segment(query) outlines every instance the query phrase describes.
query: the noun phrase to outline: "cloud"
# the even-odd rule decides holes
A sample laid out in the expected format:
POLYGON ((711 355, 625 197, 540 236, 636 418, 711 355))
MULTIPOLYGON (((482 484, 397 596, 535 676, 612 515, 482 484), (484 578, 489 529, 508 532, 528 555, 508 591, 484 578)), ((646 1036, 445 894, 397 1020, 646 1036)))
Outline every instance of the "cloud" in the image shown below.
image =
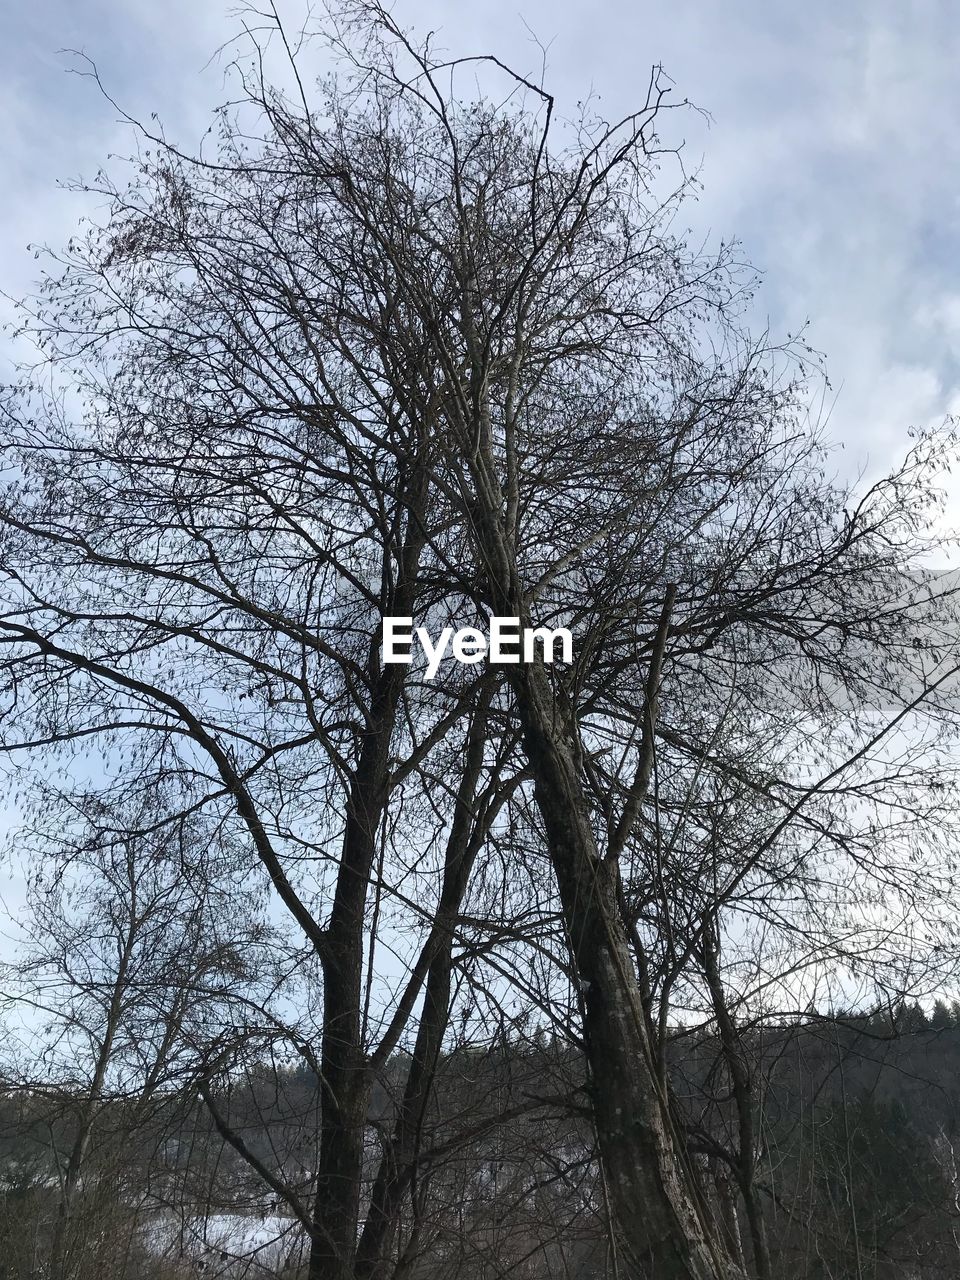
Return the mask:
MULTIPOLYGON (((526 72, 538 74, 542 54, 530 30, 548 45, 549 77, 567 114, 592 86, 608 116, 627 110, 644 90, 651 62, 663 62, 678 91, 713 113, 712 127, 690 112, 668 125, 686 137, 689 161, 703 160, 704 194, 688 215, 697 234, 741 238, 747 254, 766 274, 754 318, 777 332, 793 331, 809 318, 811 340, 825 355, 838 397, 829 426, 846 444, 850 467, 879 465, 903 451, 908 426, 943 415, 960 394, 958 299, 960 295, 960 136, 954 126, 960 107, 960 28, 949 0, 856 0, 849 4, 772 5, 756 0, 732 6, 715 0, 650 0, 642 6, 607 0, 586 8, 536 0, 523 6, 521 22, 514 0, 456 7, 447 0, 397 0, 395 14, 456 52, 494 50, 526 72)), ((14 178, 0 226, 0 284, 16 292, 35 276, 25 240, 65 241, 85 205, 54 186, 55 178, 93 173, 109 151, 130 151, 130 133, 89 82, 65 74, 64 45, 83 49, 95 59, 110 90, 135 115, 157 112, 172 135, 195 144, 209 121, 209 108, 225 95, 222 61, 203 68, 219 44, 239 29, 225 8, 176 0, 161 7, 143 0, 123 6, 59 1, 41 6, 18 6, 7 20, 0 95, 7 127, 0 149, 0 167, 14 178)), ((295 27, 304 7, 287 1, 280 9, 295 27)))
MULTIPOLYGON (((704 195, 689 216, 697 232, 741 239, 747 254, 765 273, 755 319, 781 333, 810 321, 809 338, 825 354, 833 385, 840 389, 829 428, 846 442, 850 469, 890 462, 905 450, 907 427, 943 417, 960 392, 956 300, 960 287, 960 136, 954 127, 960 105, 960 31, 949 3, 866 2, 780 6, 754 1, 733 6, 701 0, 657 0, 637 7, 606 0, 588 10, 559 9, 544 2, 524 6, 525 19, 547 43, 554 80, 572 103, 592 83, 608 116, 627 110, 643 90, 650 62, 661 61, 684 94, 714 115, 709 130, 692 115, 683 121, 691 160, 703 156, 704 195)), ((470 19, 472 44, 499 50, 532 70, 537 60, 526 30, 503 2, 476 9, 470 19)), ((445 5, 401 4, 397 12, 418 18, 421 27, 442 25, 441 39, 460 46, 459 22, 445 5)))

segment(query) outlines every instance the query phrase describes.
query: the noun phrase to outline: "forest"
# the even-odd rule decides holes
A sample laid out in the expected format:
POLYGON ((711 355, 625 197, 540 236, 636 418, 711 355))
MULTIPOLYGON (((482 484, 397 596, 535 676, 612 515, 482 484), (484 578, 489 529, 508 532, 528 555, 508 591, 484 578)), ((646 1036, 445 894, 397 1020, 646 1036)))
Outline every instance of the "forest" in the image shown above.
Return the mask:
MULTIPOLYGON (((791 1026, 754 1025, 744 1037, 764 1121, 764 1151, 757 1176, 770 1229, 773 1274, 790 1278, 852 1276, 937 1280, 955 1275, 960 1253, 960 1003, 935 1002, 930 1017, 914 1002, 872 1016, 812 1014, 791 1026)), ((190 1092, 158 1094, 144 1107, 116 1097, 104 1103, 88 1151, 71 1241, 76 1275, 141 1275, 152 1280, 301 1275, 309 1235, 289 1205, 310 1186, 315 1159, 318 1076, 306 1067, 263 1063, 200 1102, 190 1092)), ((420 1160, 423 1187, 417 1245, 408 1253, 403 1274, 418 1278, 569 1277, 585 1280, 609 1274, 609 1244, 603 1190, 581 1056, 541 1035, 452 1051, 437 1062, 433 1105, 422 1126, 420 1160)), ((89 1095, 43 1087, 5 1092, 0 1113, 1 1227, 5 1275, 42 1276, 59 1205, 60 1175, 90 1107, 89 1095)), ((735 1120, 721 1048, 713 1034, 672 1028, 670 1064, 674 1095, 716 1232, 744 1260, 735 1184, 735 1120)), ((410 1063, 399 1054, 373 1090, 368 1118, 366 1180, 372 1183, 379 1144, 394 1124, 410 1063)))

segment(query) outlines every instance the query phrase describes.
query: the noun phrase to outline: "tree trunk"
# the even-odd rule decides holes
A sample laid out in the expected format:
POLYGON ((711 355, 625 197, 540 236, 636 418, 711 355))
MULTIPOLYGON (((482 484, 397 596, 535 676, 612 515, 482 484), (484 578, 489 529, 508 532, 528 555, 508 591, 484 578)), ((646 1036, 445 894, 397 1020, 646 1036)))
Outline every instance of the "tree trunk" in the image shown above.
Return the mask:
POLYGON ((88 1148, 100 1110, 104 1086, 119 1025, 127 977, 136 939, 135 906, 134 902, 129 926, 126 930, 99 1048, 97 1052, 89 1093, 81 1112, 62 1182, 56 1217, 51 1237, 49 1269, 49 1280, 67 1280, 71 1272, 72 1230, 77 1197, 88 1148))
MULTIPOLYGON (((324 998, 321 1062, 320 1144, 308 1280, 354 1280, 358 1238, 364 1140, 371 1080, 362 1037, 361 1016, 365 905, 383 816, 389 793, 390 747, 407 669, 399 665, 380 666, 375 646, 371 646, 369 675, 372 690, 367 725, 349 793, 342 854, 322 959, 324 998)), ((412 479, 407 494, 407 517, 396 588, 387 607, 403 616, 411 612, 423 544, 423 517, 428 485, 422 467, 412 479)))
POLYGON ((485 744, 486 718, 484 706, 471 725, 464 771, 460 783, 445 856, 444 875, 435 925, 437 944, 426 978, 423 1005, 413 1055, 391 1141, 384 1152, 373 1187, 370 1207, 358 1248, 356 1272, 358 1280, 384 1280, 391 1268, 390 1256, 395 1239, 401 1205, 416 1165, 419 1130, 429 1101, 434 1074, 448 1023, 452 968, 453 932, 471 870, 488 825, 476 812, 476 790, 482 769, 485 744))
POLYGON ((759 1280, 769 1280, 771 1269, 762 1212, 758 1202, 755 1181, 757 1159, 752 1075, 735 1024, 728 1007, 719 969, 718 940, 714 938, 715 921, 707 921, 703 933, 702 957, 705 975, 713 1004, 723 1055, 729 1071, 737 1110, 739 1137, 738 1164, 738 1180, 747 1215, 753 1249, 755 1269, 759 1280))
MULTIPOLYGON (((650 1033, 619 903, 620 883, 617 859, 600 856, 578 770, 573 722, 561 705, 541 662, 510 667, 525 748, 548 849, 558 886, 569 947, 583 998, 585 1043, 592 1088, 592 1110, 611 1208, 634 1276, 660 1280, 743 1280, 743 1275, 712 1235, 710 1212, 702 1198, 681 1140, 674 1133, 669 1104, 658 1078, 650 1033)), ((497 476, 487 415, 480 414, 471 471, 475 487, 472 515, 480 558, 486 569, 493 611, 530 623, 511 533, 504 525, 502 502, 503 487, 497 476)))
POLYGON ((660 1089, 639 989, 618 904, 617 862, 601 860, 577 772, 569 724, 558 718, 557 703, 542 665, 520 667, 515 681, 528 758, 562 902, 565 925, 583 996, 586 1048, 592 1083, 594 1118, 614 1216, 635 1275, 658 1280, 733 1280, 744 1275, 710 1236, 708 1215, 696 1199, 698 1192, 670 1120, 668 1104, 660 1089))
POLYGON ((720 1159, 710 1158, 709 1163, 718 1209, 718 1216, 730 1255, 744 1271, 746 1267, 741 1234, 737 1202, 738 1190, 733 1180, 730 1169, 720 1159))

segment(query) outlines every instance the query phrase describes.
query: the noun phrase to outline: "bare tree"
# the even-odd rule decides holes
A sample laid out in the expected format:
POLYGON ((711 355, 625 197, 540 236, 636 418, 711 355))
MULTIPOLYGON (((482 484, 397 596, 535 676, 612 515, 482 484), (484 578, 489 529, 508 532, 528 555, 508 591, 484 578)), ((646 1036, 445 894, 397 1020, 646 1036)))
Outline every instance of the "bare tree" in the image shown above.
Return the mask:
POLYGON ((225 1003, 249 985, 257 928, 228 858, 199 822, 166 821, 155 807, 134 815, 114 812, 97 795, 58 804, 49 785, 41 790, 43 808, 31 835, 21 830, 18 851, 31 860, 26 907, 14 921, 19 954, 4 972, 12 1038, 3 1064, 7 1087, 34 1099, 57 1129, 51 1127, 47 1175, 57 1186, 45 1274, 60 1280, 85 1273, 93 1254, 104 1247, 104 1228, 112 1216, 118 1223, 117 1249, 128 1249, 142 1226, 136 1219, 140 1196, 123 1172, 137 1167, 118 1135, 130 1143, 142 1142, 158 1097, 169 1100, 193 1078, 192 1062, 207 1039, 222 1039, 225 1003))
MULTIPOLYGON (((950 588, 924 574, 934 471, 954 447, 950 435, 923 437, 901 470, 858 497, 827 478, 825 453, 806 417, 804 348, 751 339, 739 323, 753 280, 728 244, 711 257, 689 249, 669 228, 689 184, 668 144, 669 86, 655 70, 640 110, 614 125, 586 115, 559 135, 551 95, 491 57, 449 60, 414 42, 379 5, 359 3, 329 15, 341 72, 309 98, 299 74, 291 97, 269 87, 256 43, 252 69, 238 63, 243 103, 220 112, 217 154, 189 156, 145 128, 129 186, 98 180, 108 217, 67 248, 29 322, 73 397, 43 396, 36 381, 4 401, 8 485, 2 505, 4 745, 9 752, 72 747, 99 736, 125 752, 115 784, 136 794, 176 778, 185 802, 241 841, 300 937, 289 952, 323 999, 273 1028, 319 1079, 317 1170, 294 1187, 218 1114, 218 1128, 309 1233, 311 1280, 403 1275, 423 1221, 424 1124, 457 990, 525 1004, 543 1016, 572 987, 603 1176, 621 1270, 666 1278, 737 1277, 747 1264, 717 1226, 669 1086, 665 1031, 676 1000, 711 1008, 742 1107, 737 1181, 751 1217, 754 1267, 767 1275, 755 1197, 751 1102, 726 1005, 720 943, 753 918, 769 923, 775 952, 798 929, 797 886, 819 920, 810 965, 834 963, 843 947, 817 878, 826 866, 854 867, 877 887, 860 934, 886 930, 908 891, 930 902, 953 881, 938 868, 911 882, 905 869, 928 832, 952 840, 949 695, 958 657, 950 588), (483 626, 492 614, 576 634, 573 661, 446 666, 438 676, 380 660, 383 618, 409 616, 433 631, 453 618, 483 626), (409 1068, 373 1174, 364 1170, 372 1088, 402 1042, 410 1046, 409 1068), (487 90, 459 91, 461 76, 480 76, 487 90), (659 169, 678 175, 663 198, 659 169)), ((210 1106, 226 1051, 199 1078, 210 1106)))

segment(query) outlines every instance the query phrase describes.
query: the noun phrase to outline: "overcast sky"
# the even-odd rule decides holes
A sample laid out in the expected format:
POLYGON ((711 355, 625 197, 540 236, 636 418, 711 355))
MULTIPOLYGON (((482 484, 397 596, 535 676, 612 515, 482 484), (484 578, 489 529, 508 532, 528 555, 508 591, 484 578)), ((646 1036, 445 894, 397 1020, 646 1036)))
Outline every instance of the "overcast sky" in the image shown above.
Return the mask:
MULTIPOLYGON (((771 0, 653 0, 632 4, 604 0, 592 6, 544 0, 489 0, 477 5, 397 0, 395 15, 459 53, 495 51, 522 71, 538 73, 541 57, 527 27, 548 47, 548 80, 563 108, 593 89, 608 117, 637 103, 653 62, 661 62, 683 95, 711 113, 709 128, 692 113, 686 127, 688 165, 702 163, 704 194, 692 217, 715 237, 737 236, 766 279, 757 318, 779 334, 809 319, 812 343, 825 353, 837 397, 830 429, 846 442, 847 457, 877 470, 903 452, 908 425, 929 423, 960 409, 960 76, 960 11, 954 0, 851 0, 800 4, 771 0)), ((29 240, 66 241, 84 207, 82 199, 57 189, 56 180, 93 174, 111 151, 130 151, 130 134, 89 80, 65 72, 78 63, 62 50, 81 49, 95 60, 108 90, 133 115, 158 114, 172 137, 189 147, 209 124, 209 108, 225 96, 223 63, 208 63, 216 48, 239 28, 220 0, 39 0, 7 7, 0 45, 4 123, 0 169, 4 177, 0 288, 18 294, 35 278, 38 265, 24 247, 29 240)), ((303 14, 301 4, 277 1, 293 26, 303 14)))
MULTIPOLYGON (((741 240, 746 254, 766 277, 755 320, 781 335, 810 320, 810 340, 825 353, 836 396, 829 430, 846 445, 837 466, 876 473, 903 454, 910 425, 935 423, 960 407, 960 7, 954 0, 650 0, 573 4, 558 0, 485 0, 469 5, 430 0, 396 0, 395 15, 457 53, 494 52, 523 72, 538 75, 542 57, 529 31, 548 47, 547 81, 563 112, 592 91, 608 119, 628 111, 641 100, 652 63, 660 62, 684 95, 712 114, 710 127, 691 112, 686 130, 688 167, 702 165, 703 195, 692 216, 700 233, 741 240)), ((66 243, 90 203, 57 187, 57 181, 94 175, 111 151, 129 154, 132 134, 89 80, 68 72, 81 66, 65 49, 82 50, 95 61, 106 88, 131 115, 146 119, 155 111, 171 137, 190 150, 208 127, 210 109, 226 96, 223 63, 210 58, 239 28, 221 0, 34 0, 6 5, 0 23, 0 191, 0 289, 17 295, 29 289, 39 270, 26 242, 66 243)), ((300 3, 277 0, 282 15, 295 27, 303 14, 300 3)), ((0 891, 15 908, 23 889, 15 875, 0 891)), ((0 339, 0 382, 8 376, 12 346, 0 339)), ((960 489, 952 513, 960 525, 960 489)))

